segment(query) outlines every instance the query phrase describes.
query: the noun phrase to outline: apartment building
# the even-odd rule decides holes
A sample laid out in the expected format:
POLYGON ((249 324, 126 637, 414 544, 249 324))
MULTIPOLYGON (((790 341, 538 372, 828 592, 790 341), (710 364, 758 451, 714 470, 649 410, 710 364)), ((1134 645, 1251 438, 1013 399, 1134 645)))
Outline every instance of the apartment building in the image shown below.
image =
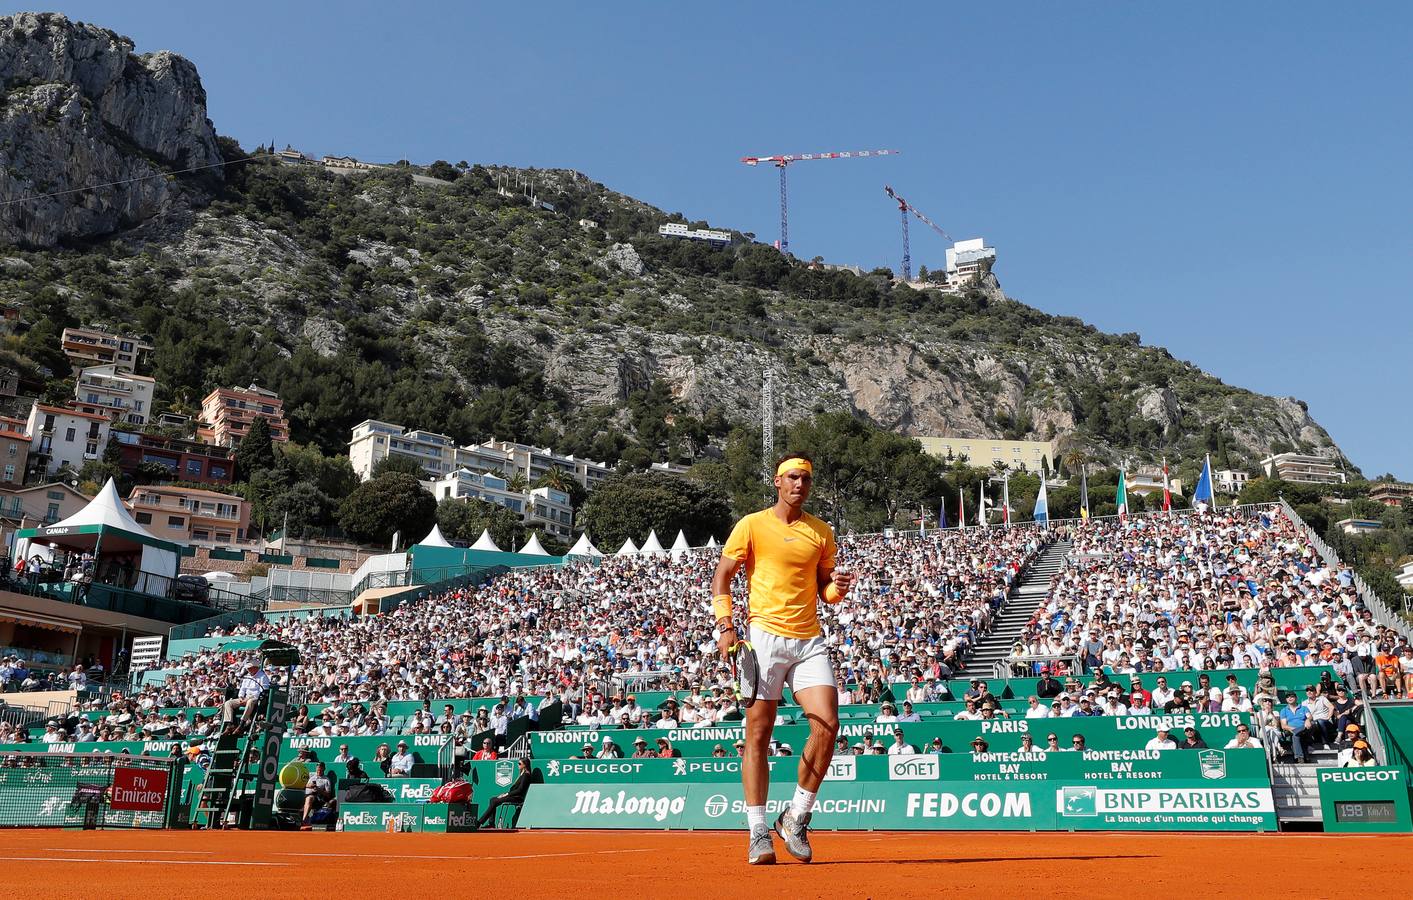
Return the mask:
POLYGON ((551 449, 505 441, 488 440, 482 443, 458 447, 450 436, 423 430, 408 431, 402 426, 376 420, 366 420, 353 428, 348 455, 355 472, 364 480, 369 479, 378 463, 390 456, 401 456, 417 460, 428 479, 440 479, 460 469, 496 473, 509 479, 519 472, 532 484, 552 469, 558 469, 591 490, 613 472, 606 464, 566 455, 555 454, 551 449))
POLYGON ((120 372, 132 374, 139 365, 141 354, 152 350, 153 346, 147 338, 110 332, 95 328, 70 327, 63 330, 61 337, 62 350, 75 368, 111 364, 120 372))
POLYGON ((112 435, 119 444, 122 456, 118 466, 126 473, 133 474, 142 463, 161 465, 169 471, 172 480, 205 484, 232 484, 235 478, 234 449, 166 436, 115 430, 112 435))
POLYGON ((151 418, 156 383, 153 378, 121 371, 116 363, 81 368, 76 381, 75 399, 86 404, 110 409, 112 420, 138 425, 146 424, 151 418))
POLYGON ((1346 482, 1346 475, 1333 461, 1325 457, 1290 453, 1272 454, 1259 462, 1267 474, 1285 481, 1316 484, 1342 484, 1346 482))
POLYGON ((127 501, 136 521, 157 537, 178 542, 226 545, 245 542, 249 532, 249 504, 243 497, 188 487, 143 485, 133 488, 127 501))
POLYGON ((1391 482, 1378 482, 1371 485, 1368 498, 1388 506, 1399 507, 1405 499, 1413 500, 1413 483, 1391 482))
POLYGON ((37 523, 49 525, 67 518, 86 507, 92 499, 61 481, 24 487, 4 485, 0 487, 0 516, 18 527, 33 527, 37 523))
POLYGON ((573 509, 568 494, 548 487, 536 488, 524 493, 510 491, 506 478, 494 474, 459 468, 443 478, 425 481, 425 485, 437 500, 450 499, 477 499, 497 504, 517 514, 526 525, 543 529, 546 533, 565 541, 572 541, 573 509))
POLYGON ((30 438, 27 432, 27 420, 0 415, 0 485, 9 486, 23 484, 26 476, 30 447, 30 438))
POLYGON ((415 460, 420 464, 427 478, 438 479, 454 472, 455 441, 451 437, 433 432, 420 430, 408 431, 402 426, 375 420, 366 420, 353 427, 349 450, 350 464, 362 480, 369 480, 377 464, 391 456, 398 456, 415 460))
POLYGON ((1249 474, 1243 470, 1217 470, 1212 474, 1215 481, 1215 487, 1218 492, 1230 494, 1239 494, 1245 487, 1249 479, 1249 474))
MULTIPOLYGON (((569 455, 556 454, 549 448, 537 448, 530 445, 492 439, 476 446, 506 454, 513 470, 521 472, 532 484, 552 469, 558 469, 588 489, 592 489, 612 474, 613 470, 605 464, 569 455)), ((466 451, 475 449, 467 446, 466 451)))
POLYGON ((30 438, 30 465, 48 475, 52 475, 66 465, 76 472, 88 461, 99 459, 110 434, 110 420, 106 415, 73 408, 52 406, 36 402, 32 405, 25 429, 30 438))
POLYGON ((202 419, 197 429, 197 439, 209 444, 234 448, 245 435, 256 418, 266 419, 272 440, 276 442, 285 442, 289 440, 288 422, 284 416, 282 400, 273 392, 253 384, 245 388, 216 388, 202 400, 202 419))

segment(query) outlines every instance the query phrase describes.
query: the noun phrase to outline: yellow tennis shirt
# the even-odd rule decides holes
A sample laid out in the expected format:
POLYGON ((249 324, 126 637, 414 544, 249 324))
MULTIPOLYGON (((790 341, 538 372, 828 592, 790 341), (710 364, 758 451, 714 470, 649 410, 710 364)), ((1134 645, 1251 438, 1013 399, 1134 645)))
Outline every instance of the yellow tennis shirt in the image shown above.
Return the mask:
POLYGON ((832 530, 827 523, 807 513, 790 525, 782 522, 770 508, 743 517, 733 529, 723 548, 723 555, 745 564, 749 589, 748 622, 781 637, 801 639, 820 635, 816 604, 820 594, 818 576, 819 568, 833 569, 837 547, 832 530))

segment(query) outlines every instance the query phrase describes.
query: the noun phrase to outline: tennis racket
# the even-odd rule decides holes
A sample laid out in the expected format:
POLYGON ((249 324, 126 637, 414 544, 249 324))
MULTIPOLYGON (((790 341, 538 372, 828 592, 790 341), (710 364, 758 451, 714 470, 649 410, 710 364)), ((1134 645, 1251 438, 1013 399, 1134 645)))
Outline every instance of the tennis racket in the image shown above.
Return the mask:
POLYGON ((729 651, 737 702, 747 709, 757 700, 759 676, 759 666, 753 645, 748 641, 738 641, 729 651))

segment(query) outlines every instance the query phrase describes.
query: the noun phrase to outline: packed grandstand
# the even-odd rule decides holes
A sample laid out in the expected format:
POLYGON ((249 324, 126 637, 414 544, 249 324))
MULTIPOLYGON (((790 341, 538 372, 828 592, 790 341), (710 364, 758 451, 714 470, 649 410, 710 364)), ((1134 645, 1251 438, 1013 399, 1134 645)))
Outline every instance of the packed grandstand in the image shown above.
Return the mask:
MULTIPOLYGON (((1329 565, 1276 507, 1015 527, 849 537, 840 540, 840 562, 860 575, 850 603, 820 610, 846 709, 873 704, 867 715, 878 725, 934 720, 1067 718, 1199 711, 1251 713, 1257 734, 1300 759, 1314 746, 1348 744, 1345 725, 1359 725, 1358 697, 1407 696, 1413 688, 1413 648, 1361 604, 1349 571, 1329 565), (999 673, 968 667, 971 650, 989 634, 1013 583, 1056 541, 1065 559, 999 673), (1280 669, 1326 668, 1309 686, 1281 684, 1280 669), (1282 729, 1279 719, 1291 693, 1303 711, 1299 729, 1282 729)), ((273 639, 298 648, 299 664, 267 673, 291 692, 291 735, 332 738, 442 734, 462 747, 489 734, 498 753, 517 718, 538 729, 541 709, 555 706, 554 723, 573 729, 704 728, 740 719, 727 669, 717 655, 709 597, 714 551, 625 556, 510 571, 477 587, 456 588, 378 615, 286 618, 233 628, 228 637, 273 639)), ((258 656, 214 644, 163 662, 134 690, 94 696, 77 719, 21 727, 0 723, 0 744, 163 741, 209 737, 219 729, 219 707, 258 656)), ((0 672, 10 680, 24 668, 12 659, 0 672)))

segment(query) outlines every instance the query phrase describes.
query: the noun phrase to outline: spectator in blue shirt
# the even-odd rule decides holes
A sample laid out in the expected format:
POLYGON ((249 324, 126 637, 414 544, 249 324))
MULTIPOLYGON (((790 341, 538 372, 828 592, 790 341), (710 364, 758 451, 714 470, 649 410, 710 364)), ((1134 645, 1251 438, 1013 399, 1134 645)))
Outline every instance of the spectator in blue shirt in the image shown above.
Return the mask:
POLYGON ((1296 762, 1310 762, 1307 752, 1306 742, 1310 736, 1310 711, 1299 703, 1295 694, 1291 693, 1287 697, 1287 706, 1280 711, 1282 730, 1291 739, 1292 753, 1296 762))

